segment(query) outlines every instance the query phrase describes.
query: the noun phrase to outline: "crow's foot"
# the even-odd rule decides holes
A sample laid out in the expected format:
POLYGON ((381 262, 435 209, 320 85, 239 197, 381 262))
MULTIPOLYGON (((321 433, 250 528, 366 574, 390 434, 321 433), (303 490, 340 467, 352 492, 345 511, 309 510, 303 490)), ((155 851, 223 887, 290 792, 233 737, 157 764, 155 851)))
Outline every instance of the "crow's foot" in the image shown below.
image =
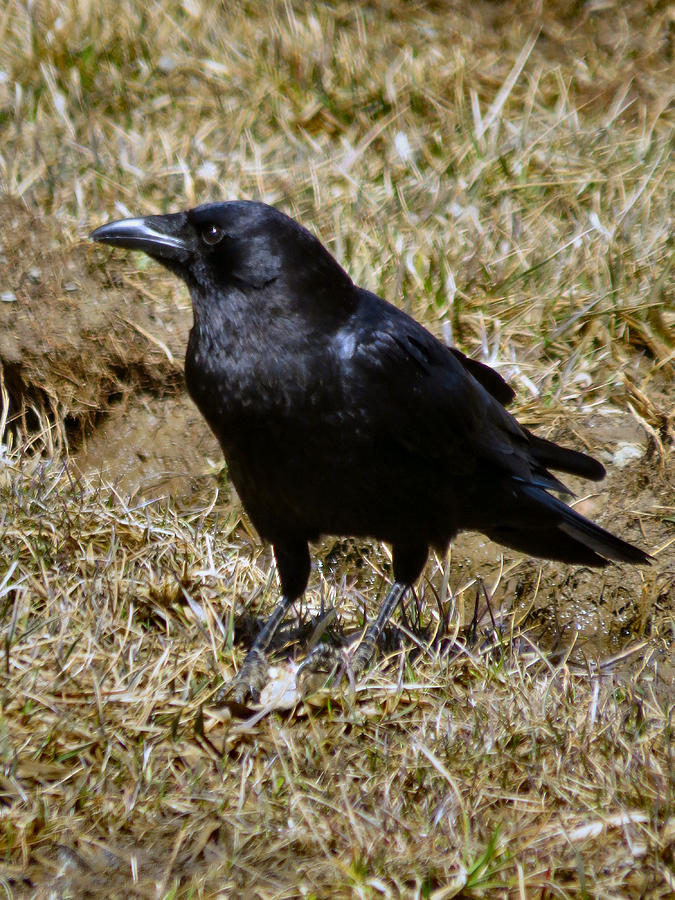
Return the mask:
POLYGON ((215 700, 216 704, 232 701, 243 706, 247 700, 255 702, 259 700, 261 692, 268 680, 269 670, 267 659, 264 653, 256 648, 252 648, 247 655, 239 671, 231 681, 222 686, 216 695, 215 700))
POLYGON ((301 664, 297 673, 298 682, 310 674, 325 673, 325 683, 336 684, 346 678, 353 690, 357 681, 371 660, 375 652, 375 644, 364 638, 352 652, 322 644, 313 649, 301 664))

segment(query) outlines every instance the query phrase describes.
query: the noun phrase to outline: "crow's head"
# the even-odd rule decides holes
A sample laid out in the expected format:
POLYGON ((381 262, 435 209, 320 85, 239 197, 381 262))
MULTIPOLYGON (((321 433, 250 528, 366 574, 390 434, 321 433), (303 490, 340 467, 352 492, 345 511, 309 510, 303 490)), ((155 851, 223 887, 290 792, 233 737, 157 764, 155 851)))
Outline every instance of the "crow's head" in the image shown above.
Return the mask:
POLYGON ((329 281, 333 289, 352 285, 350 279, 315 236, 281 211, 260 202, 232 201, 202 205, 186 212, 120 220, 97 228, 90 236, 95 241, 143 251, 183 278, 190 288, 200 293, 234 286, 244 291, 259 290, 278 280, 295 294, 298 290, 313 290, 329 281))

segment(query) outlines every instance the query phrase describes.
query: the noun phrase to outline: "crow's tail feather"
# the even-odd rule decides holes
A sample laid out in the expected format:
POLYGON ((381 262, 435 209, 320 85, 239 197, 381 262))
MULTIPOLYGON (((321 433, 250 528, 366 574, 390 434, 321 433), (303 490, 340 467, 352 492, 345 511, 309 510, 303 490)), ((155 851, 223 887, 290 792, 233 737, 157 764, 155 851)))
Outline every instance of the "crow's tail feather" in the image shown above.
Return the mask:
POLYGON ((541 488, 533 485, 521 484, 518 490, 519 500, 517 516, 513 505, 504 524, 481 530, 495 541, 533 556, 554 559, 573 564, 603 567, 611 561, 638 564, 648 564, 652 559, 651 555, 621 539, 582 516, 564 503, 541 488))
POLYGON ((606 473, 604 466, 593 458, 583 453, 557 445, 553 442, 537 436, 523 428, 528 437, 528 449, 532 457, 540 466, 580 476, 591 480, 598 481, 603 479, 606 473))

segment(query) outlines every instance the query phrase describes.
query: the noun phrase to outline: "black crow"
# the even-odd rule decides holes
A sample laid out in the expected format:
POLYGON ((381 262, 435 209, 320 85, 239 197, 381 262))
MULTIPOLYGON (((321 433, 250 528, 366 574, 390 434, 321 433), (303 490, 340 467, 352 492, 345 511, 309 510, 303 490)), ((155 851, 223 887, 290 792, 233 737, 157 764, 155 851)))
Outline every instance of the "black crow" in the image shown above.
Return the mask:
POLYGON ((220 443, 241 502, 261 536, 273 546, 283 596, 248 653, 236 681, 235 696, 256 695, 266 674, 265 653, 290 604, 304 593, 310 570, 309 543, 324 534, 365 536, 388 542, 392 548, 394 585, 351 659, 356 675, 368 664, 385 624, 405 592, 421 575, 430 546, 444 552, 459 530, 475 530, 504 545, 530 555, 588 566, 604 566, 609 561, 647 563, 649 555, 582 517, 551 493, 570 493, 550 469, 600 481, 606 471, 595 459, 532 434, 505 409, 515 394, 497 372, 437 340, 413 318, 355 283, 313 234, 280 211, 260 202, 234 201, 204 205, 185 212, 116 221, 94 230, 93 240, 145 252, 181 277, 189 288, 195 315, 184 364, 188 390, 220 443))

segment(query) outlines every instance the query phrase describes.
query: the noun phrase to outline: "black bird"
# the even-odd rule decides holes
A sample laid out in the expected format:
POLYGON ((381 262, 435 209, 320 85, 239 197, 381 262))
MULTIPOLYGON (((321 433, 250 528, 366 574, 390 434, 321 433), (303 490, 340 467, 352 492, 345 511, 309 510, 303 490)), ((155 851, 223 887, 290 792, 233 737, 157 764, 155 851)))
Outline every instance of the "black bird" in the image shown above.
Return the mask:
POLYGON ((504 545, 530 555, 588 566, 604 566, 610 561, 646 564, 652 557, 586 519, 549 492, 570 493, 551 469, 599 481, 606 471, 595 459, 532 434, 505 409, 515 394, 497 372, 438 341, 414 319, 371 292, 358 287, 314 235, 279 210, 258 202, 234 201, 204 205, 185 212, 116 221, 94 230, 92 240, 145 252, 181 277, 189 287, 194 313, 185 362, 187 389, 220 443, 240 499, 260 535, 273 546, 283 597, 256 639, 236 680, 235 697, 255 696, 266 674, 265 653, 289 605, 304 593, 310 570, 309 542, 324 534, 366 536, 388 542, 392 548, 394 584, 351 660, 356 675, 368 664, 385 624, 405 592, 421 575, 430 546, 444 551, 459 530, 475 530, 504 545))

